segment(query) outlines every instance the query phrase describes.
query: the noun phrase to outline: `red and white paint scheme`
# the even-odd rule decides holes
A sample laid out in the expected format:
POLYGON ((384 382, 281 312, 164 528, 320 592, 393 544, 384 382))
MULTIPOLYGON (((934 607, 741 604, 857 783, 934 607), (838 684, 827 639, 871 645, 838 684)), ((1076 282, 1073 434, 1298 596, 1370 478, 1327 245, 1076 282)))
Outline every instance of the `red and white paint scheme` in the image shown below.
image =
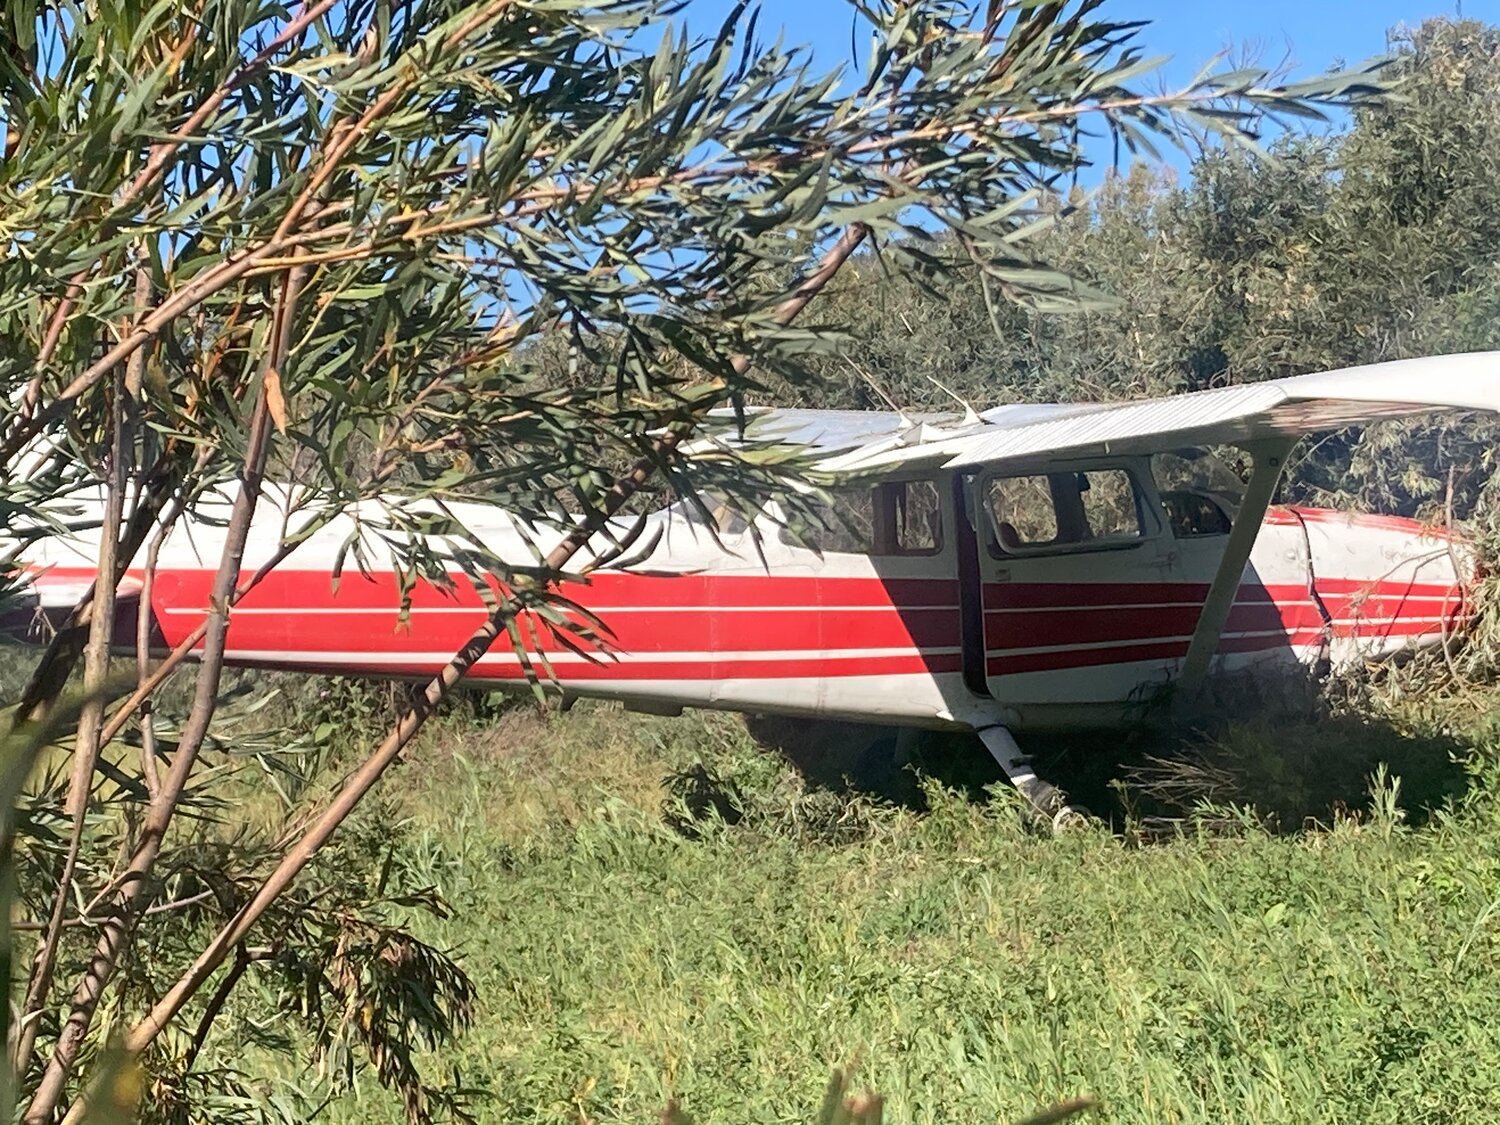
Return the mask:
MULTIPOLYGON (((931 416, 799 410, 753 412, 746 431, 705 438, 698 448, 774 442, 803 450, 831 483, 823 528, 793 536, 774 502, 753 519, 719 519, 712 534, 696 507, 683 501, 650 517, 651 551, 622 570, 604 567, 562 591, 604 623, 608 646, 596 656, 535 636, 563 694, 615 698, 645 709, 708 707, 980 731, 1014 778, 1028 777, 1008 732, 1113 724, 1161 687, 1260 662, 1340 665, 1449 641, 1464 622, 1472 553, 1449 533, 1404 519, 1269 505, 1286 454, 1301 435, 1430 410, 1500 410, 1500 354, 1427 358, 1134 403, 1002 407, 982 415, 931 416), (1226 448, 1247 467, 1235 474, 1203 449, 1226 448)), ((419 583, 403 625, 394 573, 331 575, 355 514, 348 514, 306 540, 232 610, 226 658, 242 666, 417 678, 435 673, 487 615, 481 600, 463 580, 450 592, 419 583)), ((163 648, 180 643, 204 618, 223 537, 222 514, 201 510, 165 540, 147 607, 163 648)), ((93 577, 97 543, 88 532, 40 541, 24 555, 40 607, 69 607, 93 577)), ((453 513, 498 557, 527 563, 560 539, 565 528, 522 531, 510 517, 486 505, 456 505, 453 513)), ((274 489, 263 500, 244 562, 247 577, 277 550, 284 525, 274 489)), ((475 683, 524 686, 524 662, 503 640, 469 673, 475 683)))

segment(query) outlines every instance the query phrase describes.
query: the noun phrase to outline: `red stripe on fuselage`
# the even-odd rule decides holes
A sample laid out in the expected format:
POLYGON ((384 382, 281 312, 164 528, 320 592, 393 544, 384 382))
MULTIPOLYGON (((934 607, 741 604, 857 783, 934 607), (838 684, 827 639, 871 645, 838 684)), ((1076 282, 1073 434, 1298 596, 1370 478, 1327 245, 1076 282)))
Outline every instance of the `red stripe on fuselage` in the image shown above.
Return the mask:
MULTIPOLYGON (((828 605, 875 607, 916 606, 958 606, 960 588, 956 579, 796 576, 759 576, 695 574, 665 575, 600 572, 585 581, 565 582, 559 592, 565 597, 589 606, 647 606, 673 608, 779 608, 828 605)), ((345 573, 336 589, 326 571, 280 569, 265 578, 241 604, 276 604, 286 606, 329 606, 395 611, 401 599, 394 575, 345 573)), ((452 590, 442 590, 423 580, 411 592, 413 608, 482 607, 483 603, 465 579, 459 578, 452 590)), ((176 578, 178 585, 170 600, 180 605, 206 604, 213 576, 209 570, 166 571, 158 580, 176 578)))
MULTIPOLYGON (((1209 585, 1194 583, 1092 583, 1070 582, 1040 583, 1033 582, 993 583, 983 585, 983 602, 986 610, 1163 605, 1201 605, 1207 595, 1209 585)), ((1242 599, 1251 600, 1243 591, 1253 588, 1242 588, 1242 599)))
MULTIPOLYGON (((661 575, 601 573, 588 583, 568 583, 562 594, 599 610, 616 652, 646 655, 709 654, 679 661, 612 661, 592 665, 569 662, 557 670, 566 679, 761 678, 958 672, 956 649, 961 641, 956 579, 881 579, 877 577, 661 575), (769 660, 745 660, 744 653, 776 654, 769 660), (860 651, 911 649, 909 655, 860 651)), ((413 591, 411 624, 397 628, 398 587, 393 575, 346 575, 336 590, 325 571, 278 570, 247 596, 231 620, 230 649, 262 653, 257 663, 418 675, 438 667, 430 655, 460 648, 487 612, 478 594, 463 583, 449 593, 422 582, 413 591)), ((1178 658, 1184 654, 1208 586, 1195 583, 1070 583, 989 583, 984 587, 990 674, 1178 658), (1061 652, 1014 652, 1047 647, 1061 652)), ((1335 636, 1362 638, 1434 636, 1461 623, 1467 613, 1458 584, 1319 580, 1317 590, 1335 619, 1335 636)), ((1302 586, 1242 586, 1219 651, 1237 652, 1321 642, 1323 619, 1302 586)), ((166 642, 175 646, 203 618, 213 575, 209 570, 178 570, 158 574, 153 605, 166 642)), ((50 571, 58 581, 87 580, 91 569, 50 571)), ((559 653, 567 646, 544 639, 543 650, 559 653)))
MULTIPOLYGON (((1113 607, 1090 610, 1062 610, 992 611, 986 614, 986 628, 991 648, 1035 648, 1191 636, 1201 615, 1201 605, 1182 606, 1113 607)), ((1324 622, 1315 604, 1307 602, 1280 605, 1269 603, 1233 606, 1226 628, 1227 633, 1320 628, 1324 622)))
MULTIPOLYGON (((601 611, 599 626, 592 626, 579 615, 567 615, 577 630, 560 630, 565 635, 587 643, 589 637, 611 650, 626 653, 797 651, 944 647, 958 645, 958 609, 902 609, 837 611, 815 607, 734 613, 722 610, 655 610, 644 607, 632 613, 601 611)), ((323 616, 315 609, 291 610, 287 613, 256 613, 248 598, 242 610, 232 617, 231 640, 234 647, 265 650, 334 647, 376 653, 459 649, 487 617, 482 608, 439 614, 426 610, 415 610, 407 626, 399 627, 395 609, 371 610, 336 616, 323 616)), ((541 637, 540 648, 554 653, 566 647, 536 615, 527 617, 541 637)), ((171 613, 177 627, 197 625, 202 613, 171 613)))
MULTIPOLYGON (((920 663, 923 649, 958 647, 957 581, 865 578, 599 575, 593 582, 564 585, 563 595, 587 608, 600 605, 601 641, 615 652, 644 654, 778 652, 830 650, 909 649, 920 663)), ((334 591, 326 573, 288 570, 270 575, 244 598, 231 617, 229 647, 241 651, 386 655, 458 650, 488 613, 475 590, 465 586, 446 592, 420 582, 412 594, 412 613, 406 627, 399 627, 397 588, 393 576, 346 575, 334 591)), ((175 571, 158 576, 155 609, 167 644, 177 644, 203 618, 213 575, 205 571, 175 571)), ((541 650, 556 653, 569 648, 534 617, 526 627, 528 643, 535 633, 541 650)), ((702 660, 670 674, 723 675, 702 660)), ((578 625, 585 623, 581 615, 567 614, 578 625)))
MULTIPOLYGON (((992 676, 1029 672, 1074 670, 1138 662, 1172 661, 1186 656, 1191 639, 1183 638, 1101 648, 1089 647, 1031 652, 1012 652, 987 657, 987 673, 992 676)), ((1239 654, 1320 646, 1323 638, 1322 629, 1300 629, 1270 634, 1233 635, 1225 633, 1216 649, 1219 654, 1239 654)), ((1398 621, 1371 623, 1335 632, 1349 640, 1412 639, 1441 634, 1443 627, 1440 623, 1398 621)))
MULTIPOLYGON (((989 674, 1103 665, 1180 657, 1197 626, 1208 585, 1188 583, 989 583, 985 588, 986 649, 993 654, 987 661, 989 674), (1030 653, 1028 649, 1066 650, 1030 653)), ((1455 629, 1464 619, 1462 587, 1442 584, 1335 579, 1317 581, 1318 602, 1304 586, 1244 584, 1231 610, 1218 652, 1240 652, 1320 643, 1326 626, 1319 601, 1333 619, 1331 635, 1345 638, 1420 637, 1455 629)))
POLYGON ((1400 596, 1424 598, 1458 597, 1462 595, 1462 586, 1457 583, 1413 582, 1397 579, 1368 580, 1330 577, 1318 577, 1315 582, 1320 594, 1341 594, 1346 595, 1375 594, 1383 596, 1400 596))
MULTIPOLYGON (((844 658, 839 656, 768 660, 663 661, 603 660, 597 663, 571 663, 553 668, 560 681, 658 681, 724 679, 766 680, 887 675, 936 675, 961 671, 961 658, 958 653, 920 654, 844 658)), ((301 654, 281 664, 309 671, 426 677, 439 671, 447 661, 420 655, 396 664, 314 652, 301 654)), ((511 682, 528 678, 513 653, 486 657, 467 677, 474 682, 511 682)), ((226 658, 232 663, 255 666, 266 663, 260 655, 244 649, 231 651, 226 658)), ((540 660, 531 661, 537 677, 545 679, 547 675, 540 660)))

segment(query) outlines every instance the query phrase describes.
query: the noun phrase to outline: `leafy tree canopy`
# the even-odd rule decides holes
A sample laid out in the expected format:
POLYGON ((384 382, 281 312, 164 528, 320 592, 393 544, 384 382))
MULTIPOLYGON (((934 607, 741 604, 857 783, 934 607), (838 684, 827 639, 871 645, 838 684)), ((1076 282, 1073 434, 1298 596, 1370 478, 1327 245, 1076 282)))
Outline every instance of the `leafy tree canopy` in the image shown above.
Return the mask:
MULTIPOLYGON (((881 407, 871 383, 902 404, 944 408, 953 402, 935 379, 977 406, 1015 400, 1084 400, 1162 394, 1401 358, 1500 347, 1500 230, 1493 198, 1500 169, 1500 29, 1479 22, 1435 19, 1394 39, 1398 99, 1354 111, 1345 127, 1283 134, 1264 153, 1212 146, 1196 157, 1185 180, 1140 163, 1113 177, 1074 210, 1054 196, 1055 221, 1030 242, 1033 252, 1110 298, 1066 317, 1042 315, 959 278, 913 279, 889 276, 874 257, 860 256, 838 280, 826 301, 854 326, 854 338, 818 361, 821 382, 778 390, 783 397, 827 405, 881 407)), ((1383 425, 1306 446, 1290 476, 1289 497, 1434 516, 1471 514, 1484 496, 1497 431, 1488 422, 1383 425)), ((938 237, 930 251, 960 259, 964 251, 938 237)))

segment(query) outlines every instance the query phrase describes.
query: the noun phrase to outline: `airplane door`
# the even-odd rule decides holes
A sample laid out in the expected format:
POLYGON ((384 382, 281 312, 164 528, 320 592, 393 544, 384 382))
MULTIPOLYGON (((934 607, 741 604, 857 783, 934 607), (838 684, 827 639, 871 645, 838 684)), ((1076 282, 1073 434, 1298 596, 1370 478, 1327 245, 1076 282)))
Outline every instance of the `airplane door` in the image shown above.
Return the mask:
POLYGON ((983 616, 984 668, 989 693, 1031 726, 1087 722, 1089 709, 1117 708, 1167 680, 1177 660, 1185 653, 1201 603, 1173 572, 1175 559, 1144 459, 1119 459, 1037 471, 984 474, 969 480, 969 513, 975 530, 983 616))
MULTIPOLYGON (((1245 568, 1216 651, 1216 666, 1237 669, 1268 662, 1310 661, 1322 652, 1326 628, 1325 614, 1313 588, 1311 564, 1306 532, 1292 511, 1273 508, 1267 513, 1245 568)), ((1222 533, 1215 527, 1190 526, 1178 529, 1174 550, 1173 573, 1187 590, 1197 591, 1196 601, 1201 605, 1220 565, 1228 537, 1226 516, 1222 533)))

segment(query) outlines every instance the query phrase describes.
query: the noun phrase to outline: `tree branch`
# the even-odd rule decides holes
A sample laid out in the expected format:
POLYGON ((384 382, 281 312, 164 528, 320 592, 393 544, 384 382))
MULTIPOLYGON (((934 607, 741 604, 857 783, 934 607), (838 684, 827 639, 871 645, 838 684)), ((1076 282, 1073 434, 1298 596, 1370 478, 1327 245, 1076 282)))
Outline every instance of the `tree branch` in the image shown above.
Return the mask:
MULTIPOLYGON (((126 871, 113 915, 102 929, 87 970, 74 989, 70 1013, 22 1119, 25 1125, 44 1125, 52 1119, 99 1002, 133 930, 138 904, 144 894, 165 836, 205 738, 216 704, 223 669, 230 606, 259 496, 272 437, 269 398, 263 386, 252 411, 239 491, 235 499, 206 622, 204 649, 193 704, 170 769, 156 801, 149 808, 140 843, 126 871)), ((279 295, 276 331, 264 365, 267 372, 283 361, 280 345, 290 338, 292 311, 303 280, 295 270, 287 278, 279 295)))
POLYGON ((51 989, 62 928, 82 841, 92 781, 101 745, 101 729, 105 702, 103 693, 109 670, 119 568, 117 562, 125 497, 127 452, 123 372, 117 371, 111 417, 110 471, 85 659, 84 688, 87 697, 79 716, 70 781, 63 812, 72 818, 68 844, 58 870, 48 925, 37 952, 22 1009, 23 1021, 13 1059, 14 1074, 24 1074, 29 1067, 40 1020, 28 1017, 44 1008, 51 989))

